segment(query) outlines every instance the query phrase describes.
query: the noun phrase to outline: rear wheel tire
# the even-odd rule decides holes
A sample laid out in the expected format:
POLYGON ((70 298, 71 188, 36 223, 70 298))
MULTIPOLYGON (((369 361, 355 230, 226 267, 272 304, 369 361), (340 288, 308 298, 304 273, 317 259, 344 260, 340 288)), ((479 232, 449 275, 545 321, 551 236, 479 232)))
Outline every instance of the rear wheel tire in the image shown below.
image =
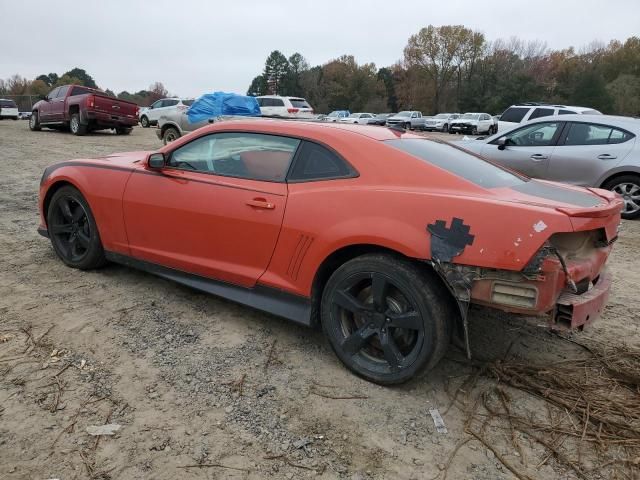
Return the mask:
POLYGON ((411 130, 411 123, 405 123, 404 128, 407 130, 411 130))
POLYGON ((39 122, 39 116, 37 111, 33 111, 31 116, 29 120, 29 127, 31 131, 39 131, 41 130, 41 126, 39 122))
POLYGON ((472 131, 471 132, 472 135, 478 135, 479 133, 478 129, 477 127, 473 127, 472 131))
POLYGON ((87 133, 87 126, 81 124, 80 120, 80 116, 77 112, 71 115, 70 124, 70 129, 71 133, 77 136, 81 136, 87 133))
POLYGON ((335 353, 348 369, 370 381, 385 385, 403 383, 422 371, 432 369, 441 359, 450 343, 452 314, 446 298, 448 294, 437 278, 430 276, 408 260, 387 254, 370 254, 353 259, 339 267, 328 280, 322 296, 321 309, 322 327, 335 353))
POLYGON ((173 127, 168 127, 164 133, 163 136, 163 142, 165 145, 174 141, 181 137, 177 129, 173 127))
POLYGON ((52 245, 57 255, 67 266, 83 270, 97 268, 104 265, 106 261, 96 222, 88 203, 82 195, 75 187, 65 186, 55 192, 50 202, 47 213, 47 226, 52 245))
POLYGON ((146 116, 142 116, 140 120, 140 123, 143 128, 149 128, 150 124, 150 123, 147 117, 146 116))
POLYGON ((447 133, 449 131, 449 127, 446 123, 443 127, 443 133, 447 133))
POLYGON ((625 203, 623 212, 622 213, 622 218, 627 219, 635 219, 640 217, 640 176, 631 174, 617 177, 607 182, 603 186, 603 188, 617 193, 622 196, 625 203))

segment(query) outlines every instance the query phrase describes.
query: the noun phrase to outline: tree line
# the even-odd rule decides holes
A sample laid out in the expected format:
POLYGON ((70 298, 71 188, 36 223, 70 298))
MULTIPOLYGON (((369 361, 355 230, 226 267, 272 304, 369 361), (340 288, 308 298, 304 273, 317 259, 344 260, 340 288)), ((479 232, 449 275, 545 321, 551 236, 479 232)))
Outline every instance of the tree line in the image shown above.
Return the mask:
POLYGON ((640 116, 640 38, 634 35, 623 42, 615 40, 607 44, 595 42, 579 50, 572 47, 559 50, 551 50, 541 41, 526 42, 516 38, 490 41, 480 32, 458 25, 428 26, 409 37, 401 59, 393 65, 377 69, 374 63, 359 64, 353 56, 345 55, 313 68, 298 51, 288 58, 276 49, 267 58, 262 72, 253 79, 247 91, 248 95, 274 94, 305 97, 319 113, 343 108, 354 111, 393 112, 405 109, 415 109, 431 114, 442 112, 484 111, 495 114, 518 102, 535 101, 591 107, 606 113, 640 116))
MULTIPOLYGON (((344 55, 318 66, 311 66, 301 53, 296 52, 288 57, 276 49, 267 57, 262 72, 253 79, 247 91, 248 95, 274 94, 305 97, 318 113, 344 108, 353 111, 394 112, 404 109, 416 109, 425 113, 481 111, 497 114, 516 102, 535 101, 591 107, 606 113, 640 116, 640 37, 634 36, 622 41, 615 40, 606 44, 595 42, 578 50, 572 47, 559 50, 551 50, 541 41, 523 41, 517 38, 490 41, 480 32, 458 25, 433 26, 429 25, 408 38, 400 60, 393 65, 378 68, 372 63, 359 64, 353 55, 344 55)), ((30 81, 16 74, 5 80, 0 79, 0 95, 44 95, 57 85, 76 84, 97 88, 96 82, 84 69, 75 68, 60 75, 55 73, 43 74, 30 81)), ((131 93, 125 90, 117 94, 106 88, 105 93, 146 106, 170 94, 161 82, 155 82, 146 89, 131 93)))
MULTIPOLYGON (((31 81, 17 74, 7 79, 0 79, 0 96, 32 96, 36 98, 44 96, 53 89, 62 85, 81 85, 92 88, 99 89, 94 79, 83 69, 76 67, 60 75, 56 73, 41 74, 31 81)), ((103 91, 108 95, 130 101, 142 106, 147 106, 159 99, 169 96, 169 93, 161 82, 153 82, 148 89, 132 93, 124 91, 117 94, 107 88, 103 91)))

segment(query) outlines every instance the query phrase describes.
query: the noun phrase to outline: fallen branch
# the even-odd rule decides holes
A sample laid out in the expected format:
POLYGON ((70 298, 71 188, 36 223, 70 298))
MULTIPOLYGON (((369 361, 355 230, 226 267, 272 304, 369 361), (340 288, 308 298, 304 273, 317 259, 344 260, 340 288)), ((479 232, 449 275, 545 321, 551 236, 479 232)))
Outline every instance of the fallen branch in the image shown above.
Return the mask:
POLYGON ((220 468, 246 472, 250 472, 250 470, 237 467, 230 466, 217 463, 202 463, 204 464, 183 465, 175 467, 184 469, 191 468, 220 468))

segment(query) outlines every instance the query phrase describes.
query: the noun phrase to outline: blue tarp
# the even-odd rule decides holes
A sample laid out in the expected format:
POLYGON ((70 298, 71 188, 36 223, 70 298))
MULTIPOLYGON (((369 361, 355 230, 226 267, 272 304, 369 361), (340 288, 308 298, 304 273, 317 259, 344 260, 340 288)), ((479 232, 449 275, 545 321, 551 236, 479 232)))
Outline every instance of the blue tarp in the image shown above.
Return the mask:
POLYGON ((261 114, 260 108, 255 97, 239 95, 233 93, 217 92, 210 94, 204 94, 192 103, 187 112, 188 119, 190 123, 195 123, 203 121, 223 115, 260 116, 261 114))

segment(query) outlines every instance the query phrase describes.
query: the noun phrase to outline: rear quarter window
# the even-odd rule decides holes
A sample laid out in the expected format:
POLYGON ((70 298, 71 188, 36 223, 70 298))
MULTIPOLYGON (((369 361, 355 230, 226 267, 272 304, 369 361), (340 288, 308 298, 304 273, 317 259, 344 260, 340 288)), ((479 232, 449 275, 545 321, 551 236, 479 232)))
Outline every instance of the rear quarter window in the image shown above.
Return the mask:
POLYGON ((297 98, 290 98, 289 100, 294 108, 311 108, 309 104, 308 104, 306 100, 297 98))
POLYGON ((520 123, 529 110, 528 108, 523 108, 511 107, 506 110, 500 117, 500 121, 518 123, 520 123))
POLYGON ((448 144, 425 139, 395 139, 385 141, 385 143, 423 161, 436 166, 484 188, 512 187, 527 182, 526 177, 521 177, 470 153, 462 149, 448 144))

